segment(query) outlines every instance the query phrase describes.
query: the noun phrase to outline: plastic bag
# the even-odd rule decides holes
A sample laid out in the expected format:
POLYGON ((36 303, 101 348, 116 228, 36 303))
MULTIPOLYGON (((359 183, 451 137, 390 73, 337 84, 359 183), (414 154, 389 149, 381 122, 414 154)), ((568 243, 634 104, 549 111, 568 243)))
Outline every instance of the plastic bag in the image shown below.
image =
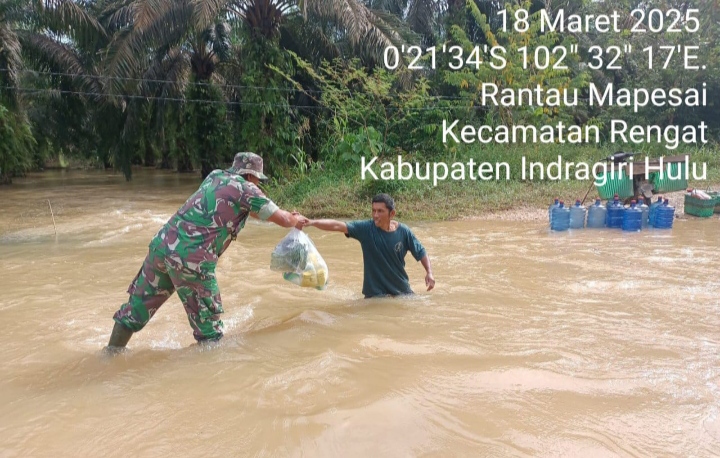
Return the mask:
POLYGON ((283 272, 283 279, 302 287, 311 287, 321 290, 325 289, 329 278, 329 273, 327 265, 307 234, 299 229, 293 228, 277 245, 271 255, 270 270, 283 272))
POLYGON ((712 197, 704 191, 692 188, 688 188, 687 191, 690 196, 703 200, 708 200, 712 199, 712 197))

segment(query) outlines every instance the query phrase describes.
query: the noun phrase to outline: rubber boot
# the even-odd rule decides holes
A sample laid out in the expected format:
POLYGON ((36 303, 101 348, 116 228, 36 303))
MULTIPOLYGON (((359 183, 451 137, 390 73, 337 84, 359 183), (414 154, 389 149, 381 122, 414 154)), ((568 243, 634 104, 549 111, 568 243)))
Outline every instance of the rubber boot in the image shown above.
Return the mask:
POLYGON ((197 341, 198 345, 205 346, 210 346, 214 344, 216 344, 220 342, 224 336, 225 335, 221 334, 217 336, 217 337, 204 339, 197 341))
POLYGON ((111 334, 110 339, 106 348, 106 351, 110 353, 117 353, 123 351, 134 332, 123 325, 117 322, 116 321, 111 334))

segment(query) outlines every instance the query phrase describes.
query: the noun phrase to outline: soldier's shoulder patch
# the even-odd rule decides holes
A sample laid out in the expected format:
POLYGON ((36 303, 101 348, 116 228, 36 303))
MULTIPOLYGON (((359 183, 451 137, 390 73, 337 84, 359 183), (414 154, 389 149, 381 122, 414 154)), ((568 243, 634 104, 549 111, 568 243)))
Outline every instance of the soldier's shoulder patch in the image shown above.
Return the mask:
POLYGON ((253 196, 248 199, 250 206, 250 211, 254 213, 258 213, 262 207, 266 205, 270 200, 265 197, 253 196))

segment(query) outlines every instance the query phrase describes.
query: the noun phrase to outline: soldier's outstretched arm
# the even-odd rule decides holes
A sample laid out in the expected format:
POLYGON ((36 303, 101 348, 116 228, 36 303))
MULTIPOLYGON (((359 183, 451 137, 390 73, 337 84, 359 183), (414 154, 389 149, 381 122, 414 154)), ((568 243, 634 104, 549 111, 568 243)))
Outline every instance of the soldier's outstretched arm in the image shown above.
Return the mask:
MULTIPOLYGON (((300 228, 304 225, 307 220, 304 216, 298 213, 294 212, 289 212, 285 210, 279 208, 266 220, 282 227, 288 228, 291 227, 296 227, 300 228)), ((251 216, 258 217, 252 213, 251 212, 251 216)))

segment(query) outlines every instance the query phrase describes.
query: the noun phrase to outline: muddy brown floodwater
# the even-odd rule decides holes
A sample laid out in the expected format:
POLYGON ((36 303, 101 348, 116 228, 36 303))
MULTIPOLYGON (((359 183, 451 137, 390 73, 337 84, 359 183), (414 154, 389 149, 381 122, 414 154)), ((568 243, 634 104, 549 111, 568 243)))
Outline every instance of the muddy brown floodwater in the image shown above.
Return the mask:
POLYGON ((225 456, 278 457, 533 456, 551 457, 668 456, 720 456, 720 222, 717 218, 676 220, 673 230, 624 233, 614 230, 589 230, 550 234, 544 221, 469 221, 409 224, 430 252, 438 287, 425 293, 422 265, 406 258, 415 298, 364 300, 361 295, 362 257, 358 243, 339 234, 307 229, 330 268, 330 284, 325 292, 296 287, 269 270, 270 252, 287 230, 252 219, 218 264, 218 274, 225 310, 226 338, 216 347, 197 347, 181 304, 175 294, 130 342, 130 352, 110 360, 99 357, 113 326, 112 317, 145 255, 150 238, 197 186, 197 178, 161 172, 142 172, 129 184, 118 173, 69 171, 32 175, 0 190, 0 315, 4 328, 0 338, 0 456, 225 456), (57 236, 46 200, 53 205, 57 236))

